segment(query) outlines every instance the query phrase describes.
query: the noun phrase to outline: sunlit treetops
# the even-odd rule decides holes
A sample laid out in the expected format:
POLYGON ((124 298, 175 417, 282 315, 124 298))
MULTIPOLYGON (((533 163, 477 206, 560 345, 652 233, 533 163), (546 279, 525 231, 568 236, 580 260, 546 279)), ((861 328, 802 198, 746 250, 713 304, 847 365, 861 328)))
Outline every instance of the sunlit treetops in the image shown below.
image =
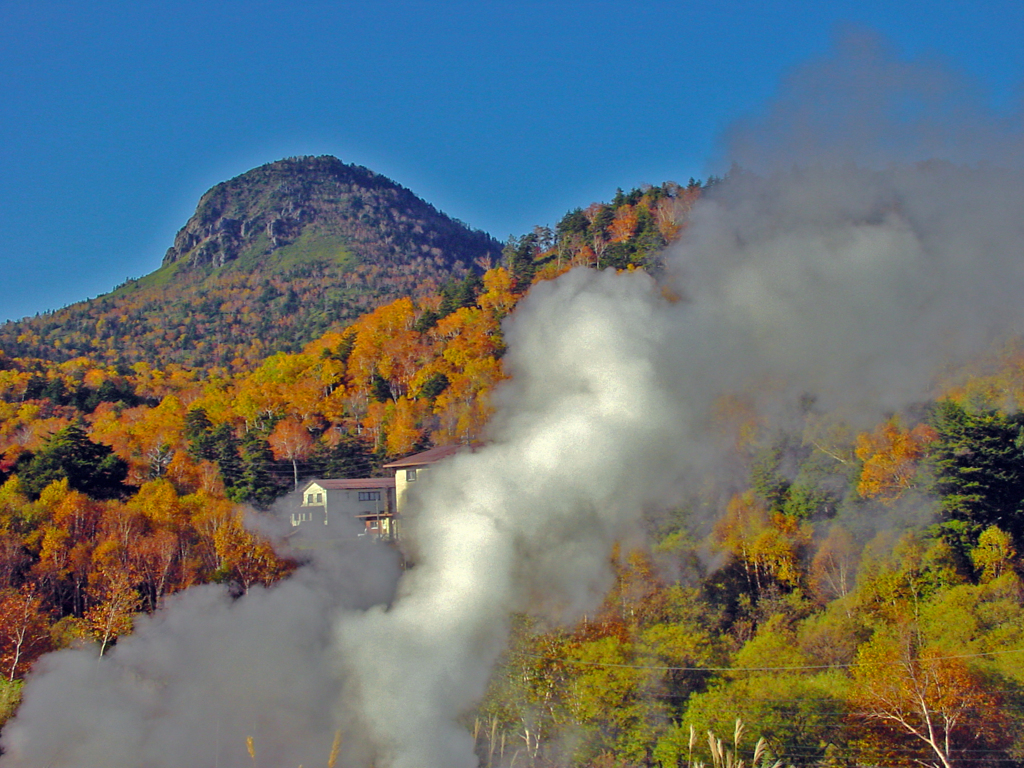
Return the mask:
MULTIPOLYGON (((751 734, 737 738, 741 752, 763 735, 765 754, 789 764, 1006 765, 1022 750, 1024 615, 1024 427, 1016 409, 1024 399, 1022 354, 1012 345, 977 368, 951 373, 933 401, 859 431, 805 402, 784 430, 768 428, 742 397, 723 394, 715 425, 729 449, 727 481, 709 484, 649 519, 650 551, 616 551, 612 591, 601 608, 576 628, 551 629, 518 618, 512 647, 495 674, 474 730, 479 754, 499 757, 514 744, 538 764, 548 757, 581 766, 715 764, 705 733, 732 734, 740 716, 751 734)), ((262 509, 306 477, 364 477, 379 473, 382 462, 435 445, 475 441, 484 435, 492 392, 504 377, 502 323, 532 284, 577 266, 658 269, 656 250, 680 235, 701 186, 644 188, 568 214, 556 227, 510 240, 500 258, 442 283, 436 293, 397 297, 291 351, 201 368, 139 360, 130 364, 76 357, 60 362, 0 356, 0 675, 18 680, 41 653, 88 636, 104 649, 130 630, 133 614, 154 609, 165 596, 196 583, 223 582, 237 594, 282 577, 292 566, 243 525, 241 501, 262 509)))
MULTIPOLYGON (((475 441, 490 415, 489 394, 502 378, 502 323, 532 282, 552 277, 579 262, 576 247, 541 233, 508 246, 503 256, 445 281, 437 292, 395 299, 319 335, 296 351, 262 355, 259 344, 225 347, 224 364, 196 368, 121 355, 73 356, 57 361, 0 354, 0 514, 0 602, 30 618, 43 637, 12 652, 6 674, 20 676, 37 653, 90 633, 104 646, 128 629, 133 612, 155 608, 162 596, 195 583, 222 579, 243 588, 275 579, 290 567, 241 525, 237 502, 264 507, 305 477, 366 477, 388 460, 434 444, 475 441)), ((199 318, 203 311, 233 313, 237 295, 220 297, 207 285, 205 303, 188 305, 195 337, 166 329, 158 340, 105 313, 123 305, 101 301, 96 324, 113 349, 131 349, 133 344, 186 347, 218 338, 199 318)), ((668 187, 628 195, 609 210, 664 205, 675 193, 668 187)), ((260 299, 292 301, 289 287, 261 290, 260 299)), ((600 223, 577 233, 583 239, 603 237, 600 223)), ((628 245, 624 223, 606 237, 628 245)), ((68 337, 91 331, 75 322, 67 326, 68 337)), ((129 291, 124 301, 136 301, 142 294, 129 291)), ((643 215, 632 230, 643 235, 643 215)), ((153 307, 140 300, 136 309, 147 312, 153 307)))

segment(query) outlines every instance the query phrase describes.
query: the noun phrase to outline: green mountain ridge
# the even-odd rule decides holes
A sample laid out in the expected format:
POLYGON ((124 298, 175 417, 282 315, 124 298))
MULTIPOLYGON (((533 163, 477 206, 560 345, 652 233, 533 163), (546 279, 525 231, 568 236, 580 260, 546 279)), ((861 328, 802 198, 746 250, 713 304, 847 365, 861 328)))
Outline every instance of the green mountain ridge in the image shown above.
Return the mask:
POLYGON ((500 245, 488 236, 442 214, 408 190, 362 166, 346 165, 332 156, 291 158, 259 167, 215 186, 201 197, 195 213, 177 235, 163 260, 164 267, 185 260, 189 272, 207 267, 249 270, 267 256, 274 255, 281 261, 330 258, 338 252, 350 252, 360 260, 414 262, 423 258, 448 267, 459 261, 466 239, 484 250, 500 245), (390 215, 383 221, 382 209, 390 215))
POLYGON ((171 363, 198 366, 251 364, 277 351, 294 351, 335 324, 342 324, 401 295, 419 296, 434 292, 445 282, 500 256, 501 244, 492 237, 447 216, 400 185, 368 169, 324 156, 289 158, 264 165, 215 186, 201 197, 194 214, 179 231, 159 270, 117 287, 111 293, 52 312, 0 326, 0 350, 10 355, 61 361, 81 356, 128 364, 143 361, 156 365, 171 363))

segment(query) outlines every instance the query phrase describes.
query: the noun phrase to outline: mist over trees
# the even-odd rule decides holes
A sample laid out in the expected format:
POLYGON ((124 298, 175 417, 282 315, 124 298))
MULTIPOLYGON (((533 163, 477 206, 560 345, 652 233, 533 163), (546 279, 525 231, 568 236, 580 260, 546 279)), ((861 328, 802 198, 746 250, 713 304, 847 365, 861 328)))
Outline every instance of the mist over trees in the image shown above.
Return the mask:
MULTIPOLYGON (((1022 704, 1024 481, 1021 472, 1021 349, 1010 341, 973 366, 949 371, 928 397, 854 421, 831 403, 763 381, 749 391, 717 392, 710 422, 715 468, 670 506, 647 510, 647 545, 621 542, 610 559, 613 587, 599 609, 571 627, 519 613, 481 705, 465 716, 480 763, 581 766, 714 764, 707 730, 727 738, 743 722, 736 749, 747 752, 763 736, 762 759, 792 764, 1003 765, 1021 762, 1022 704), (786 401, 765 416, 762 405, 776 394, 786 401)), ((389 460, 432 446, 487 440, 508 346, 504 324, 530 288, 578 267, 644 270, 664 278, 663 293, 678 301, 670 270, 659 254, 683 235, 707 186, 696 182, 619 192, 612 201, 571 211, 557 224, 508 241, 500 256, 439 283, 435 292, 395 299, 317 336, 300 349, 208 368, 78 357, 59 362, 9 355, 0 358, 0 671, 12 692, 42 653, 92 642, 97 655, 114 653, 138 622, 193 585, 220 584, 239 607, 295 572, 297 562, 275 553, 268 537, 246 523, 242 503, 262 514, 306 477, 370 477, 389 460)), ((248 761, 244 739, 232 746, 235 763, 248 761)))

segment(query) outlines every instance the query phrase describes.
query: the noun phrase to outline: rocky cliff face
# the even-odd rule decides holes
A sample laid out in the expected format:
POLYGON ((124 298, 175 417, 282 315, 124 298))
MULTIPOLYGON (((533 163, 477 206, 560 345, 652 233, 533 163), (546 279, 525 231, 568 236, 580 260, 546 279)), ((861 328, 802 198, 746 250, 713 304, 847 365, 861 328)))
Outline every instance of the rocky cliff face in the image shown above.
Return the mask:
POLYGON ((474 231, 444 215, 405 188, 361 166, 348 165, 333 157, 294 157, 262 166, 212 188, 201 199, 195 213, 180 231, 164 257, 164 266, 184 260, 189 268, 224 267, 242 258, 246 267, 288 248, 327 254, 333 248, 353 254, 359 263, 399 263, 428 258, 441 268, 463 267, 488 254, 497 257, 502 245, 482 232, 474 231))

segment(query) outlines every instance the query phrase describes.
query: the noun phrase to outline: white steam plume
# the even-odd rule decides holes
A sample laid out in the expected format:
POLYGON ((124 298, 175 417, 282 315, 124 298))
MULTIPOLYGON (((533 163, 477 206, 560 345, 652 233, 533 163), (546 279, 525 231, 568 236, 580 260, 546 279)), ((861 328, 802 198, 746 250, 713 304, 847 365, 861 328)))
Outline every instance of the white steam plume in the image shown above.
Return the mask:
MULTIPOLYGON (((359 660, 358 682, 349 690, 386 766, 474 766, 471 740, 457 721, 479 699, 494 658, 505 642, 507 613, 548 604, 582 607, 599 595, 593 589, 614 539, 645 504, 664 500, 665 483, 697 467, 711 470, 717 453, 711 425, 720 396, 740 392, 756 400, 765 419, 806 393, 865 427, 884 413, 928 396, 937 372, 985 351, 999 335, 1024 329, 1021 295, 1024 288, 1024 176, 1017 168, 962 166, 949 160, 879 165, 861 144, 810 140, 816 123, 808 118, 800 127, 811 151, 781 164, 785 141, 759 175, 738 170, 694 209, 687 237, 668 258, 668 272, 683 301, 667 302, 635 275, 576 272, 536 289, 520 308, 509 334, 512 383, 505 391, 492 443, 478 454, 462 456, 436 477, 417 520, 418 566, 390 610, 376 609, 339 628, 345 658, 359 660), (400 662, 383 666, 368 663, 375 651, 400 662)), ((908 99, 926 110, 942 83, 942 71, 880 59, 880 47, 847 40, 827 68, 845 73, 839 84, 849 94, 861 68, 881 106, 899 111, 908 99), (889 79, 895 88, 884 94, 889 70, 911 71, 889 79), (914 94, 917 80, 932 90, 914 94)), ((820 87, 821 80, 805 76, 783 99, 808 104, 802 115, 809 118, 821 94, 798 91, 802 81, 820 87)), ((898 125, 900 137, 912 146, 914 129, 930 140, 940 133, 920 114, 919 126, 898 125)), ((869 109, 868 135, 881 130, 886 117, 883 107, 869 109)))
POLYGON ((488 445, 476 453, 460 455, 433 475, 410 526, 417 548, 417 566, 402 583, 396 604, 339 621, 341 655, 352 667, 357 681, 345 693, 370 733, 383 763, 396 768, 431 766, 470 768, 476 763, 471 737, 458 721, 482 696, 493 662, 506 643, 510 612, 542 608, 558 619, 595 606, 608 585, 608 558, 613 541, 627 534, 646 503, 657 500, 671 466, 668 452, 651 448, 675 444, 682 418, 658 359, 669 329, 658 289, 645 274, 598 274, 580 269, 551 284, 538 286, 524 302, 519 321, 509 329, 510 386, 503 392, 503 410, 488 445))
POLYGON ((78 652, 57 653, 30 681, 22 714, 6 729, 1 766, 243 766, 246 727, 280 765, 323 763, 335 726, 344 725, 348 738, 347 764, 397 768, 469 768, 475 764, 471 739, 459 723, 482 693, 494 660, 506 641, 509 613, 520 609, 567 620, 597 603, 608 580, 607 559, 613 541, 627 534, 645 505, 663 502, 678 477, 696 467, 714 469, 713 409, 720 396, 743 391, 767 412, 806 393, 863 422, 927 396, 937 371, 984 350, 995 338, 1022 330, 1024 180, 1015 156, 1020 138, 939 66, 896 61, 881 45, 856 35, 843 41, 826 61, 797 72, 765 119, 734 131, 734 156, 758 173, 737 171, 696 207, 683 243, 668 257, 667 274, 682 300, 672 304, 645 275, 576 271, 532 290, 507 328, 511 382, 502 392, 489 443, 436 470, 406 528, 417 566, 403 576, 394 599, 364 611, 369 599, 342 601, 346 580, 321 575, 318 565, 284 585, 228 605, 213 589, 182 597, 99 664, 78 652), (208 697, 228 723, 214 738, 211 716, 189 714, 208 697), (268 683, 230 681, 210 672, 219 664, 268 683), (827 105, 843 106, 843 120, 831 119, 827 105))

